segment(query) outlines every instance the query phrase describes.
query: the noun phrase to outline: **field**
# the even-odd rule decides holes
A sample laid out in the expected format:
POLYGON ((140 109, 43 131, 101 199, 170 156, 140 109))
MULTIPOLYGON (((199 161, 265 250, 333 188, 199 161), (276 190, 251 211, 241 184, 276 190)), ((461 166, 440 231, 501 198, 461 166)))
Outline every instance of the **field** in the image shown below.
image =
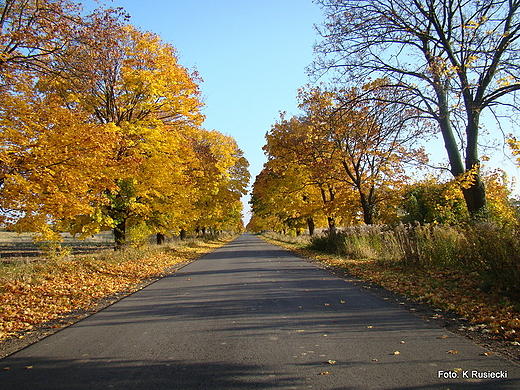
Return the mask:
MULTIPOLYGON (((0 260, 5 261, 14 261, 21 258, 36 257, 42 256, 45 252, 45 248, 40 245, 34 243, 32 235, 27 233, 19 234, 15 232, 0 230, 0 260)), ((113 236, 112 232, 103 232, 94 236, 81 240, 77 239, 66 233, 62 233, 63 241, 61 244, 63 248, 70 248, 72 254, 82 254, 89 253, 105 249, 111 249, 113 246, 113 236)))

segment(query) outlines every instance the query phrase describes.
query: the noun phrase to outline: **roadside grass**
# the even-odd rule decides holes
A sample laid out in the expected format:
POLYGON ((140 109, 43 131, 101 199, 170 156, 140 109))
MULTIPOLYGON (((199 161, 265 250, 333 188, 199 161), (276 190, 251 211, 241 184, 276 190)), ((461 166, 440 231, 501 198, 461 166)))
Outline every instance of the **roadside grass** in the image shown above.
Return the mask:
POLYGON ((396 239, 379 234, 377 240, 370 234, 351 239, 347 245, 348 249, 340 254, 325 253, 320 245, 320 239, 311 241, 311 237, 299 237, 296 244, 293 238, 286 239, 283 235, 272 233, 263 234, 264 238, 273 243, 294 251, 302 256, 319 262, 326 266, 339 268, 354 276, 381 286, 390 291, 419 302, 425 303, 435 308, 453 312, 468 320, 470 324, 466 330, 487 333, 495 340, 503 340, 514 345, 520 345, 520 302, 517 296, 509 289, 499 285, 492 285, 487 273, 466 264, 455 266, 453 262, 453 244, 453 234, 436 232, 439 236, 443 235, 449 238, 444 245, 434 249, 431 241, 427 242, 432 251, 426 254, 427 263, 405 261, 398 255, 404 250, 397 251, 397 246, 392 246, 390 241, 396 239), (385 246, 383 242, 388 245, 385 250, 386 258, 377 250, 385 246), (446 256, 445 261, 438 260, 437 256, 446 256))
POLYGON ((34 258, 18 258, 13 261, 0 262, 0 341, 12 337, 23 337, 20 332, 29 331, 47 322, 57 319, 77 310, 88 310, 93 308, 105 297, 118 293, 127 294, 140 289, 143 284, 155 278, 174 272, 181 264, 195 260, 204 254, 212 251, 230 241, 235 236, 224 236, 210 240, 190 239, 161 246, 147 245, 137 248, 129 248, 123 251, 104 250, 96 253, 85 255, 69 255, 34 258))

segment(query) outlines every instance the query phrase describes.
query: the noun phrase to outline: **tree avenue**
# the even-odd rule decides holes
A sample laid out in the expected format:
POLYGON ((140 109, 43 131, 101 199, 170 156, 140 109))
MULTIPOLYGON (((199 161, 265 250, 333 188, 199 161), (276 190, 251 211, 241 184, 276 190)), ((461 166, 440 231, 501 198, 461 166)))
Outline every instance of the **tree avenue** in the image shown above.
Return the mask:
POLYGON ((449 1, 445 0, 317 0, 324 12, 325 21, 318 31, 323 40, 315 46, 316 59, 309 69, 311 75, 318 79, 325 75, 333 76, 329 85, 302 88, 297 96, 301 113, 289 119, 285 113, 266 135, 264 150, 268 160, 254 185, 251 202, 253 217, 250 228, 257 230, 309 229, 312 235, 315 227, 327 227, 332 232, 340 225, 410 222, 456 224, 488 219, 502 226, 516 226, 515 207, 504 171, 491 170, 482 163, 486 158, 479 149, 487 132, 482 122, 494 120, 500 131, 497 135, 507 142, 515 155, 520 155, 518 138, 505 132, 500 121, 505 119, 513 121, 518 113, 517 92, 520 88, 519 14, 520 0, 449 1), (448 159, 448 166, 429 166, 427 140, 442 137, 448 159), (452 173, 449 181, 442 177, 444 170, 452 173))
POLYGON ((197 229, 241 229, 241 196, 245 194, 249 179, 248 164, 234 140, 217 132, 203 129, 198 75, 178 64, 176 50, 153 33, 140 31, 127 23, 127 16, 119 9, 99 9, 88 15, 82 15, 80 10, 67 1, 43 1, 11 0, 1 6, 1 36, 4 52, 0 66, 0 125, 2 129, 0 155, 0 201, 3 223, 18 230, 40 233, 44 239, 56 238, 61 230, 85 236, 113 228, 117 249, 128 241, 128 233, 134 238, 154 233, 161 237, 197 229), (52 32, 54 39, 45 39, 52 32))

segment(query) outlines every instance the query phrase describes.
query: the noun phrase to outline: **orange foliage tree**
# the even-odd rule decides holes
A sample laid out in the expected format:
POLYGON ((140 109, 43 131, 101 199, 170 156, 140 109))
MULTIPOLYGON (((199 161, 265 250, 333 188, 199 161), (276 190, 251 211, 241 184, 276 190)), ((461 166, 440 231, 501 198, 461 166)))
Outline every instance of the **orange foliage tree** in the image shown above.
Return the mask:
POLYGON ((163 235, 205 223, 216 229, 241 224, 241 198, 248 181, 247 162, 233 139, 216 132, 208 132, 200 127, 204 118, 200 111, 199 76, 179 64, 175 48, 163 42, 156 34, 141 31, 126 23, 126 16, 121 9, 99 9, 86 16, 80 16, 80 9, 65 1, 10 1, 3 2, 3 17, 0 21, 1 76, 0 107, 0 187, 4 221, 22 230, 56 232, 63 230, 86 236, 108 228, 113 228, 117 249, 125 244, 128 229, 163 235))
MULTIPOLYGON (((96 204, 104 203, 103 190, 113 187, 109 169, 110 149, 117 144, 118 138, 112 126, 90 124, 88 115, 77 107, 68 107, 58 96, 44 93, 40 84, 41 78, 60 73, 61 68, 56 66, 58 59, 64 58, 71 43, 84 40, 83 20, 78 7, 67 1, 6 0, 0 4, 0 152, 0 206, 2 210, 2 222, 19 230, 41 233, 47 238, 57 238, 56 232, 50 226, 79 213, 91 213, 96 204)), ((108 16, 115 17, 113 11, 107 11, 108 16)))
MULTIPOLYGON (((398 194, 408 179, 404 169, 406 162, 423 163, 426 159, 422 149, 414 147, 423 129, 421 121, 416 120, 416 111, 406 110, 385 98, 390 91, 378 86, 379 81, 366 85, 364 90, 326 90, 318 87, 301 90, 299 95, 300 107, 306 115, 285 120, 284 115, 266 136, 267 143, 264 149, 269 158, 265 168, 278 175, 279 189, 281 185, 280 178, 287 176, 285 183, 297 182, 302 188, 314 187, 315 193, 321 193, 322 201, 321 212, 327 216, 330 230, 334 230, 336 219, 341 218, 343 223, 363 223, 389 222, 397 217, 398 194)), ((285 206, 289 203, 288 199, 280 200, 285 206)), ((265 201, 252 198, 259 204, 265 201)), ((262 189, 271 187, 263 184, 262 189)))

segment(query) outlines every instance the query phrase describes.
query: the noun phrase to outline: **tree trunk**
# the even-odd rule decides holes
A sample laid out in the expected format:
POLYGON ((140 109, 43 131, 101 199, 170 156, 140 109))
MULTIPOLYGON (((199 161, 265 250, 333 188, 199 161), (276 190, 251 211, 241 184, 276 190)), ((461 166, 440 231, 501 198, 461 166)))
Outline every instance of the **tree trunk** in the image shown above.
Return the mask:
POLYGON ((444 91, 437 91, 439 102, 440 115, 438 121, 443 139, 446 152, 447 152, 450 165, 450 170, 453 176, 457 177, 465 171, 458 145, 454 135, 450 120, 448 105, 444 91))
POLYGON ((113 229, 115 241, 114 250, 118 251, 123 249, 125 245, 126 239, 126 219, 124 219, 124 220, 118 223, 113 229))
POLYGON ((180 232, 180 238, 181 240, 185 240, 187 236, 187 233, 185 229, 181 229, 180 232))
POLYGON ((329 234, 335 234, 336 232, 336 225, 335 218, 331 216, 330 216, 328 217, 327 217, 329 229, 329 234))
POLYGON ((364 223, 368 225, 370 225, 374 223, 374 206, 370 200, 370 196, 365 195, 361 190, 360 192, 360 202, 362 207, 364 223))
POLYGON ((165 241, 165 235, 161 233, 157 233, 156 235, 156 239, 157 245, 163 245, 165 241))
POLYGON ((486 207, 487 209, 486 194, 484 185, 479 177, 477 182, 467 189, 463 189, 463 193, 469 213, 474 218, 485 217, 486 207))
POLYGON ((473 218, 485 217, 487 207, 485 186, 481 179, 480 170, 480 162, 478 154, 479 113, 478 111, 470 108, 468 111, 468 124, 466 130, 467 136, 466 159, 466 170, 468 171, 475 170, 475 181, 471 187, 467 189, 463 189, 463 192, 467 207, 470 214, 473 218))
POLYGON ((486 197, 485 188, 480 176, 478 152, 478 131, 479 116, 478 112, 468 112, 468 125, 466 129, 467 136, 466 159, 466 164, 464 166, 458 146, 451 125, 446 94, 441 87, 436 87, 436 92, 439 103, 440 115, 438 120, 450 164, 450 170, 453 176, 457 178, 473 168, 477 168, 477 175, 475 183, 469 189, 463 189, 463 194, 468 211, 472 217, 476 217, 486 209, 486 197))
POLYGON ((309 235, 312 236, 314 233, 315 228, 315 224, 313 218, 311 217, 309 218, 307 218, 307 222, 309 231, 309 235))

